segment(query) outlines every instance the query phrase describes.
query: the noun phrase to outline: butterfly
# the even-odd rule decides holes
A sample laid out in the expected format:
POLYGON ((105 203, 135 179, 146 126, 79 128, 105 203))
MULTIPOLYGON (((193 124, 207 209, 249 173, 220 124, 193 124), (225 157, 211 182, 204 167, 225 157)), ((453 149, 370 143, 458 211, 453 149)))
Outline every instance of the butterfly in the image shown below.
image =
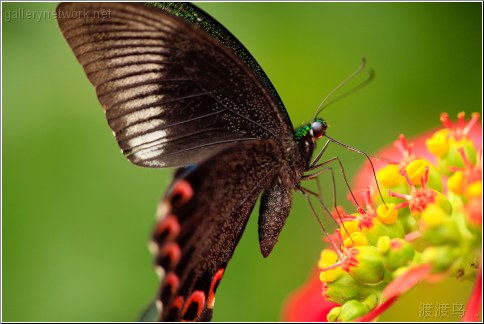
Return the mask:
POLYGON ((212 316, 216 291, 257 200, 261 196, 258 222, 259 242, 262 255, 266 258, 273 250, 290 211, 294 191, 304 192, 301 181, 315 178, 307 172, 324 169, 324 163, 317 164, 329 141, 314 160, 310 162, 318 139, 326 135, 328 124, 316 116, 313 121, 294 130, 292 123, 277 92, 260 66, 243 45, 224 27, 202 10, 188 3, 61 3, 57 9, 57 18, 61 31, 95 89, 111 129, 124 155, 134 164, 145 167, 177 167, 173 180, 157 210, 157 223, 152 236, 156 267, 162 279, 156 303, 161 321, 209 321, 212 316))

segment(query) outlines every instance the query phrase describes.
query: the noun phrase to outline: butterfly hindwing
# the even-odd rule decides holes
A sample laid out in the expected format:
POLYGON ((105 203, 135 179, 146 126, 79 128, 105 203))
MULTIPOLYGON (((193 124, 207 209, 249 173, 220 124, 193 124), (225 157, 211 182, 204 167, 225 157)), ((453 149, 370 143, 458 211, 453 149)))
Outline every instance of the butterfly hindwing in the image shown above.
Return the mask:
POLYGON ((98 98, 104 108, 108 122, 122 151, 130 161, 136 164, 149 167, 180 166, 200 162, 236 141, 264 138, 272 138, 279 142, 292 139, 292 125, 279 97, 263 71, 246 49, 221 25, 201 10, 187 3, 166 3, 147 5, 139 3, 63 3, 58 8, 58 21, 61 30, 91 82, 95 87, 98 98), (99 13, 110 13, 101 19, 99 13))
POLYGON ((186 168, 179 172, 158 209, 159 220, 152 239, 159 271, 162 275, 162 282, 158 297, 162 310, 160 319, 164 321, 187 320, 207 321, 211 319, 216 289, 245 227, 249 216, 261 191, 269 185, 282 166, 282 152, 280 146, 273 140, 258 140, 239 143, 228 148, 193 168, 186 168))

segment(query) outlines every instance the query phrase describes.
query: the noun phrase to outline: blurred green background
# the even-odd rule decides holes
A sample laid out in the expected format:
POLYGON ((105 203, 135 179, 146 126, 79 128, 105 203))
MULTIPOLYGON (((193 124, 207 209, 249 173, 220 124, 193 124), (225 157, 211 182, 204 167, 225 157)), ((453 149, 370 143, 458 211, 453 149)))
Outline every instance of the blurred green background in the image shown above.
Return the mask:
MULTIPOLYGON (((152 258, 147 248, 157 203, 170 182, 171 170, 144 169, 130 164, 121 154, 106 122, 94 91, 59 31, 55 19, 12 19, 13 12, 54 10, 56 3, 2 3, 3 61, 3 122, 2 299, 3 321, 134 321, 156 292, 159 282, 152 268, 152 258)), ((322 98, 360 64, 360 57, 365 56, 377 76, 370 86, 327 109, 323 115, 331 125, 330 134, 335 138, 371 153, 390 143, 402 132, 411 137, 438 126, 440 112, 447 111, 454 117, 458 111, 481 111, 481 3, 200 3, 199 5, 223 24, 249 49, 268 75, 284 101, 295 126, 311 119, 322 98)), ((257 239, 257 218, 252 217, 218 290, 214 320, 273 321, 280 319, 282 303, 289 293, 304 282, 313 268, 323 246, 321 232, 300 195, 295 195, 293 210, 277 246, 269 258, 264 260, 260 254, 257 239)), ((381 318, 388 320, 419 320, 419 303, 466 302, 470 291, 469 283, 449 283, 413 291, 381 318)), ((334 149, 327 156, 340 155, 350 178, 364 161, 360 156, 334 149)), ((339 198, 346 195, 339 178, 339 198)))

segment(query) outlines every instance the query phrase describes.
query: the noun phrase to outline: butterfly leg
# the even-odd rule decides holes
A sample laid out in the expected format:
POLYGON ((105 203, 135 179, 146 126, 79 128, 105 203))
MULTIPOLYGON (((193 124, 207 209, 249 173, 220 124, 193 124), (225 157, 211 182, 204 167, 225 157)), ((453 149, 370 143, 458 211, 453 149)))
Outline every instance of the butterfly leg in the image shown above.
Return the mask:
MULTIPOLYGON (((342 225, 343 229, 348 235, 348 236, 352 240, 344 224, 343 219, 339 210, 337 207, 337 198, 336 183, 335 178, 334 171, 332 167, 328 167, 318 171, 318 175, 324 174, 326 172, 331 172, 331 183, 333 194, 333 208, 336 212, 341 225, 342 225)), ((321 184, 319 176, 310 175, 306 178, 303 178, 303 180, 315 180, 317 185, 319 201, 322 206, 330 216, 332 215, 328 208, 322 200, 322 192, 321 184)), ((351 190, 348 185, 349 190, 351 190)), ((335 218, 331 217, 333 220, 335 218)))
MULTIPOLYGON (((306 171, 309 171, 317 169, 321 166, 327 163, 327 161, 320 164, 317 164, 329 145, 329 143, 333 143, 342 147, 348 150, 359 154, 364 155, 369 162, 372 169, 373 174, 378 192, 383 203, 386 207, 386 203, 381 192, 373 163, 369 155, 363 151, 357 149, 353 147, 340 142, 332 138, 325 134, 328 139, 327 141, 316 157, 310 165, 306 171)), ((344 171, 342 168, 343 174, 344 176, 344 171)), ((342 167, 341 163, 340 161, 341 169, 342 167)), ((347 183, 346 177, 345 180, 347 183)), ((351 193, 351 188, 350 191, 351 193)))
POLYGON ((356 205, 359 206, 358 202, 350 186, 342 163, 340 159, 336 156, 323 162, 319 164, 314 165, 308 168, 307 172, 308 171, 319 169, 321 169, 312 174, 307 175, 303 176, 302 180, 311 180, 326 172, 327 172, 328 167, 324 168, 322 168, 335 161, 337 161, 342 174, 346 185, 356 205))
POLYGON ((306 181, 311 180, 316 180, 316 184, 318 188, 318 192, 320 196, 321 197, 322 197, 323 191, 321 188, 321 182, 319 176, 327 172, 331 172, 331 186, 333 189, 333 208, 337 209, 336 208, 336 202, 338 201, 336 197, 336 183, 334 175, 334 171, 332 167, 328 167, 323 169, 322 168, 317 176, 312 177, 312 175, 307 176, 302 178, 302 180, 306 181))
POLYGON ((328 140, 324 145, 322 149, 321 149, 316 157, 311 163, 308 169, 308 171, 313 169, 316 164, 317 166, 317 163, 320 159, 326 150, 330 142, 330 140, 328 140))
POLYGON ((314 179, 317 181, 318 191, 317 193, 314 192, 309 189, 302 187, 299 188, 300 191, 304 194, 306 193, 311 195, 312 196, 316 197, 316 198, 321 206, 330 217, 331 215, 331 211, 323 200, 323 195, 320 187, 319 178, 314 179))
MULTIPOLYGON (((368 161, 369 162, 372 169, 373 174, 377 189, 379 193, 381 200, 386 207, 386 203, 381 192, 379 184, 377 179, 376 176, 375 168, 371 159, 369 155, 363 151, 357 149, 353 147, 340 142, 326 135, 325 135, 328 139, 331 142, 343 147, 348 150, 365 156, 368 161)), ((328 144, 327 142, 325 146, 329 145, 328 144)))
POLYGON ((336 244, 336 243, 329 233, 325 226, 319 217, 317 212, 309 196, 313 196, 317 198, 320 203, 329 215, 331 216, 330 210, 328 208, 320 198, 319 194, 314 192, 309 189, 299 186, 298 188, 301 192, 305 198, 309 205, 311 210, 319 225, 322 229, 325 235, 335 251, 339 253, 340 249, 336 244))
MULTIPOLYGON (((324 202, 322 198, 323 196, 323 192, 322 190, 319 176, 311 177, 307 176, 309 177, 303 177, 302 180, 305 181, 311 180, 315 180, 317 185, 318 191, 318 200, 323 208, 325 208, 326 212, 330 215, 331 215, 331 213, 329 209, 324 202)), ((327 168, 320 170, 319 174, 317 175, 321 175, 327 172, 331 172, 331 181, 333 196, 333 208, 336 208, 337 197, 335 196, 337 195, 336 190, 336 184, 335 180, 334 171, 332 167, 327 167, 327 168)))

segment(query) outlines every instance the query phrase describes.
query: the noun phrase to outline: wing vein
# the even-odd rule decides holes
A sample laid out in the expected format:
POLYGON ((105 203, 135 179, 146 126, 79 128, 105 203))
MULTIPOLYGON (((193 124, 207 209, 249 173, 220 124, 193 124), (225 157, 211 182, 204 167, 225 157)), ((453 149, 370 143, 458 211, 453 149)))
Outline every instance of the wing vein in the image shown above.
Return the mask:
MULTIPOLYGON (((117 118, 127 115, 133 112, 133 111, 137 111, 143 109, 150 108, 156 105, 163 105, 165 104, 183 100, 207 95, 209 93, 203 92, 202 93, 198 93, 185 96, 171 99, 163 101, 163 98, 158 101, 153 102, 149 104, 140 106, 135 109, 128 109, 124 110, 124 113, 116 116, 112 116, 112 117, 117 118)), ((106 111, 113 108, 107 107, 106 106, 106 111)))
MULTIPOLYGON (((166 82, 189 81, 194 81, 188 78, 172 78, 168 79, 160 78, 156 78, 145 81, 134 83, 124 86, 117 87, 111 90, 102 92, 99 90, 98 95, 101 103, 104 101, 100 97, 105 97, 116 93, 117 92, 122 92, 123 90, 127 90, 140 87, 140 86, 157 85, 160 83, 166 82)), ((111 81, 117 81, 129 76, 122 77, 110 80, 111 81)), ((139 75, 134 73, 131 75, 128 77, 139 75)), ((148 73, 158 72, 158 71, 154 70, 148 73)), ((104 85, 108 82, 104 82, 100 86, 104 85)))
MULTIPOLYGON (((209 117, 219 114, 227 110, 225 108, 214 112, 199 116, 189 119, 161 126, 156 128, 150 129, 150 132, 155 131, 167 129, 173 127, 182 125, 190 122, 209 117)), ((159 119, 159 115, 155 115, 146 119, 137 121, 138 122, 130 124, 116 131, 116 133, 120 132, 130 127, 135 126, 141 123, 153 120, 159 119)))

